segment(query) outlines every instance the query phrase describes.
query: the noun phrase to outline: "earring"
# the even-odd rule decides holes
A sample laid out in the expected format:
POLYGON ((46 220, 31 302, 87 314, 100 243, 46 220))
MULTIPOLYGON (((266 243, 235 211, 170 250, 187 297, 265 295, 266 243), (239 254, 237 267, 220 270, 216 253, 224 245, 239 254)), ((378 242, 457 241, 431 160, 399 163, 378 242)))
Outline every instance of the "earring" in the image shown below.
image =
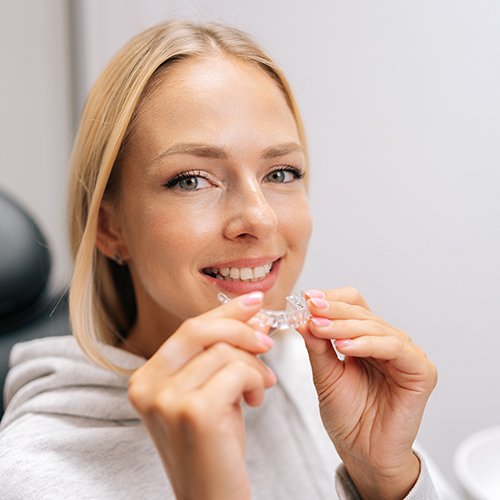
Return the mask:
POLYGON ((118 252, 116 252, 114 256, 114 259, 116 263, 120 266, 124 265, 123 264, 123 260, 120 253, 118 252))

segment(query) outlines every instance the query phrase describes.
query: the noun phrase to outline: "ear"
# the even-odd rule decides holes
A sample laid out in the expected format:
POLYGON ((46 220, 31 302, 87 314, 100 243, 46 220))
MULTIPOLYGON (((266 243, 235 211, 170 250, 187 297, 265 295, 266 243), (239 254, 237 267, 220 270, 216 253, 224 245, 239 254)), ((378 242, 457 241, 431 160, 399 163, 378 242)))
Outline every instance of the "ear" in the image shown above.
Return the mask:
POLYGON ((111 203, 102 201, 99 211, 97 233, 96 242, 96 246, 100 252, 111 259, 115 260, 117 254, 124 260, 129 259, 129 252, 124 240, 121 228, 115 207, 111 203))

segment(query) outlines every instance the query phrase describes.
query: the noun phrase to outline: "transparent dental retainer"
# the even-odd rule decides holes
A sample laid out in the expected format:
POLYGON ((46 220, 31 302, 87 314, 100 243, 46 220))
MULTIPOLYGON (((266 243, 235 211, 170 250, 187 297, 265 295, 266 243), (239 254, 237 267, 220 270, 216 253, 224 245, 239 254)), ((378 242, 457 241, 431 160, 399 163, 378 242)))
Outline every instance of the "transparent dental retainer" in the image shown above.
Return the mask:
MULTIPOLYGON (((283 331, 291 328, 295 329, 306 324, 310 316, 303 293, 286 296, 287 305, 285 310, 274 310, 262 309, 254 315, 253 319, 259 324, 268 327, 272 329, 271 335, 277 331, 283 331)), ((218 293, 217 296, 218 301, 223 304, 230 300, 224 293, 218 293)))

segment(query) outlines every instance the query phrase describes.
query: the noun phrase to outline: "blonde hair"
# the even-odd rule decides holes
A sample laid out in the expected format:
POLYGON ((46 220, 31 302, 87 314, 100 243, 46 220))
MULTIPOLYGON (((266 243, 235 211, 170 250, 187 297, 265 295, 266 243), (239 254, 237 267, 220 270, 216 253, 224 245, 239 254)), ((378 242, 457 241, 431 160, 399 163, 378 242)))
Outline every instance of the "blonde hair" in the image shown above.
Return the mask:
POLYGON ((154 90, 156 83, 170 64, 187 58, 218 54, 222 56, 227 55, 257 65, 273 78, 283 93, 294 116, 302 146, 306 147, 304 131, 299 111, 286 78, 277 66, 248 35, 237 29, 219 24, 200 25, 185 21, 165 22, 148 29, 132 39, 110 62, 96 82, 87 99, 73 149, 69 199, 71 248, 74 261, 74 271, 71 284, 69 305, 72 330, 81 348, 92 361, 106 368, 122 373, 129 373, 110 361, 102 352, 102 344, 115 344, 131 327, 135 319, 135 303, 133 287, 127 266, 120 266, 97 250, 96 243, 99 210, 104 197, 113 197, 116 190, 116 172, 140 105, 154 90))

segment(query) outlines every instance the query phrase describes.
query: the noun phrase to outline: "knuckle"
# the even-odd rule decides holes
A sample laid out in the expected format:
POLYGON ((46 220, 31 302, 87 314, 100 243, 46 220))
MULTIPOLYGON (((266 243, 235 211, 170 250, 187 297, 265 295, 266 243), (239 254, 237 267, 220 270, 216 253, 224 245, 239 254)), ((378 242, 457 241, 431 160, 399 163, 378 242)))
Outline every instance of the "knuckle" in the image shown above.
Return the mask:
POLYGON ((211 348, 212 352, 218 356, 219 357, 226 358, 230 356, 233 350, 231 346, 227 343, 222 341, 214 344, 211 348))
POLYGON ((133 402, 137 401, 141 399, 144 393, 143 388, 140 383, 136 382, 129 381, 128 388, 128 397, 131 402, 133 402))
POLYGON ((143 381, 144 379, 133 375, 130 379, 128 385, 128 399, 137 410, 143 412, 147 410, 147 404, 149 397, 149 385, 143 381))
POLYGON ((204 428, 207 421, 207 417, 211 412, 210 404, 199 394, 191 393, 183 398, 182 402, 178 406, 175 413, 177 419, 182 427, 200 431, 204 428))
POLYGON ((396 343, 396 347, 398 351, 398 352, 402 352, 408 344, 402 338, 398 337, 394 337, 396 343))
POLYGON ((160 414, 166 418, 171 418, 175 416, 178 403, 177 398, 170 387, 166 387, 157 393, 151 401, 150 406, 150 412, 156 414, 160 414))
POLYGON ((365 321, 365 325, 367 325, 368 329, 372 331, 377 334, 382 334, 386 331, 385 330, 384 326, 377 321, 373 319, 367 319, 363 321, 365 321))
POLYGON ((243 374, 248 371, 248 364, 241 359, 234 359, 230 364, 230 366, 231 370, 238 374, 243 374))
POLYGON ((340 318, 349 318, 349 306, 346 304, 342 302, 334 302, 332 308, 332 304, 331 306, 333 314, 337 314, 340 318))
POLYGON ((403 351, 406 347, 406 343, 399 337, 395 336, 391 336, 392 349, 395 357, 399 356, 403 351))
POLYGON ((140 369, 138 369, 132 373, 129 378, 128 383, 128 385, 129 393, 131 389, 137 389, 137 387, 141 385, 140 384, 141 376, 140 369))
POLYGON ((365 337, 365 341, 367 345, 367 349, 370 354, 370 355, 374 355, 376 347, 373 337, 368 336, 370 337, 365 337))
POLYGON ((128 391, 128 398, 139 414, 144 416, 160 414, 168 418, 175 408, 177 399, 177 392, 171 380, 167 383, 159 384, 144 376, 134 376, 129 380, 128 391))
POLYGON ((248 372, 247 374, 248 380, 251 386, 256 390, 264 390, 265 386, 265 377, 264 373, 260 370, 256 368, 251 368, 248 372))
POLYGON ((257 365, 245 360, 239 358, 231 361, 229 368, 236 377, 240 377, 245 379, 249 381, 254 384, 263 383, 263 377, 262 368, 259 368, 257 365))
POLYGON ((183 328, 196 334, 198 332, 202 329, 205 323, 198 317, 192 317, 187 319, 182 323, 183 328))
POLYGON ((349 286, 344 289, 346 295, 350 300, 355 301, 359 300, 362 297, 361 294, 357 288, 353 286, 349 286))

